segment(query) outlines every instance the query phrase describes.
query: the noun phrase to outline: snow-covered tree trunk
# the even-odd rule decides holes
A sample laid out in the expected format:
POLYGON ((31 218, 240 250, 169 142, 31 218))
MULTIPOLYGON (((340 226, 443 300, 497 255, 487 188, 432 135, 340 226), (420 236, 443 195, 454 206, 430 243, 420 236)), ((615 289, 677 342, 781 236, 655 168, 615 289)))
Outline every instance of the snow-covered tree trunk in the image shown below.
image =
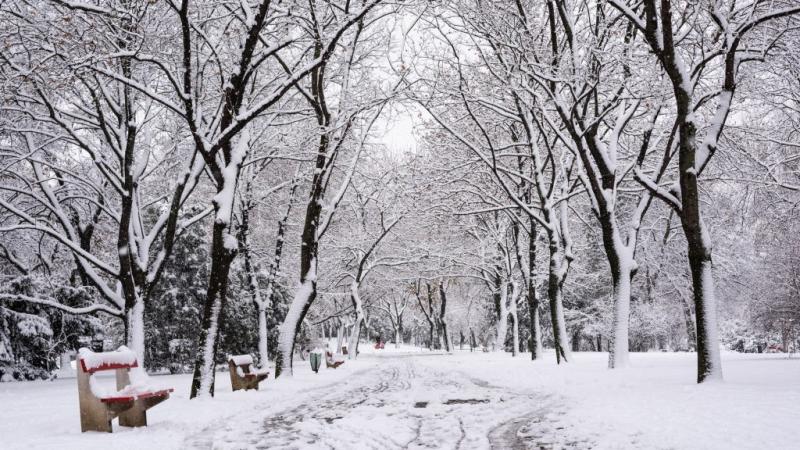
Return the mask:
POLYGON ((419 279, 415 284, 414 293, 418 304, 429 326, 429 337, 428 346, 430 350, 434 350, 435 346, 436 332, 436 326, 434 318, 433 295, 431 288, 430 283, 426 283, 428 307, 426 309, 421 296, 421 284, 419 279))
POLYGON ((622 368, 629 365, 629 325, 632 277, 634 269, 634 263, 631 250, 623 244, 616 229, 613 229, 611 240, 611 245, 606 244, 606 254, 611 265, 612 283, 612 293, 614 304, 612 333, 610 337, 608 368, 622 368))
POLYGON ((620 272, 616 280, 613 280, 613 285, 612 294, 614 297, 614 308, 613 327, 609 349, 609 368, 622 368, 628 366, 629 362, 629 325, 631 290, 631 281, 630 268, 624 265, 616 270, 620 272))
POLYGON ((213 396, 218 340, 223 310, 227 301, 227 291, 230 268, 239 247, 238 240, 230 233, 232 216, 237 184, 242 164, 249 150, 249 133, 243 130, 235 147, 229 150, 226 163, 218 175, 221 181, 218 185, 217 192, 212 201, 215 217, 212 232, 210 277, 204 304, 199 340, 190 395, 192 398, 208 395, 213 396))
POLYGON ((571 359, 571 354, 566 329, 566 324, 564 316, 562 297, 563 295, 563 284, 566 274, 566 270, 562 266, 564 264, 558 240, 554 233, 549 233, 549 246, 550 256, 548 280, 548 295, 550 304, 551 320, 553 331, 554 347, 558 363, 567 362, 571 359))
POLYGON ((509 295, 508 290, 508 283, 504 282, 500 289, 500 299, 499 306, 500 308, 496 325, 496 332, 494 348, 495 351, 504 351, 505 342, 508 332, 508 299, 509 295))
POLYGON ((358 291, 358 282, 354 281, 350 285, 351 297, 351 302, 352 300, 355 316, 355 321, 353 325, 352 331, 348 345, 348 356, 351 360, 357 358, 357 349, 363 323, 365 318, 361 298, 358 291))
POLYGON ((399 349, 401 345, 401 335, 399 326, 396 325, 394 328, 394 332, 395 348, 399 349))
POLYGON ((286 316, 280 327, 276 363, 276 377, 283 375, 291 375, 295 342, 295 338, 301 327, 303 319, 308 309, 315 298, 317 293, 316 282, 316 257, 308 262, 309 266, 308 269, 301 278, 300 286, 297 288, 296 292, 286 316))
POLYGON ((268 343, 267 311, 266 305, 258 306, 258 332, 259 338, 258 345, 258 349, 260 361, 260 366, 263 368, 267 366, 269 360, 268 343))
POLYGON ((267 311, 271 304, 281 264, 287 223, 292 209, 294 197, 298 186, 299 177, 297 172, 292 180, 288 205, 283 217, 279 220, 273 257, 267 273, 265 293, 262 295, 258 273, 250 247, 250 234, 251 230, 250 211, 255 205, 253 197, 253 182, 249 179, 245 186, 240 207, 239 230, 239 243, 244 263, 244 269, 249 288, 257 314, 259 337, 258 345, 259 357, 259 362, 262 368, 266 367, 269 361, 268 342, 267 311))
POLYGON ((444 286, 444 281, 440 279, 439 284, 440 312, 439 319, 441 324, 442 332, 442 338, 445 351, 449 353, 453 351, 453 346, 451 337, 448 328, 446 317, 447 298, 444 286))
POLYGON ((540 359, 543 353, 540 311, 540 302, 537 291, 537 287, 535 279, 536 269, 536 229, 537 222, 532 218, 530 218, 530 224, 531 228, 529 237, 528 258, 527 301, 530 319, 531 353, 531 359, 536 360, 540 359))
POLYGON ((722 379, 722 371, 717 326, 715 289, 712 268, 711 253, 703 240, 696 251, 689 250, 689 257, 692 275, 692 280, 695 291, 696 318, 697 324, 698 382, 722 379))
POLYGON ((345 334, 345 325, 342 321, 337 328, 337 343, 335 351, 336 354, 341 354, 342 348, 343 342, 344 344, 345 334))
POLYGON ((145 345, 145 336, 144 317, 145 305, 143 299, 138 299, 131 308, 127 309, 126 313, 127 331, 127 339, 126 346, 137 354, 140 367, 144 367, 145 345))
POLYGON ((513 292, 508 309, 508 313, 511 318, 512 328, 512 356, 517 356, 519 352, 519 329, 518 310, 517 303, 519 295, 519 288, 517 283, 514 283, 513 288, 513 292))

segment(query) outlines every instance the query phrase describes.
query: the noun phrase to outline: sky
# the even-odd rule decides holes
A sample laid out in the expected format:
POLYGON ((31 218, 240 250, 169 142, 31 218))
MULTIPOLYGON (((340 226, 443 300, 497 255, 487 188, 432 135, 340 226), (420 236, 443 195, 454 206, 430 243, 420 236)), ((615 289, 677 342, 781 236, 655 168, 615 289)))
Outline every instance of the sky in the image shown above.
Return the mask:
POLYGON ((378 128, 379 142, 383 143, 390 150, 397 153, 416 152, 417 146, 415 133, 416 121, 412 113, 406 107, 398 106, 382 115, 378 128))

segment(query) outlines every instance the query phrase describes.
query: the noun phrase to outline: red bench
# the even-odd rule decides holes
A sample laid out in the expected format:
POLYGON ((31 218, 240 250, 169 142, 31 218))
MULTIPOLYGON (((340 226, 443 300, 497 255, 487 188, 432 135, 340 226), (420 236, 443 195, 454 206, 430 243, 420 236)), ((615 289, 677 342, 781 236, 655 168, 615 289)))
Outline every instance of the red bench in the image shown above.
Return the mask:
POLYGON ((80 349, 78 359, 77 372, 81 425, 82 432, 91 431, 112 432, 111 420, 119 416, 119 426, 139 427, 147 425, 146 410, 167 399, 174 389, 157 389, 149 386, 147 376, 142 369, 135 373, 136 382, 132 384, 130 368, 138 368, 136 354, 123 346, 113 352, 96 353, 84 348, 80 349), (99 371, 116 370, 116 390, 100 385, 93 375, 99 371))
POLYGON ((344 364, 344 360, 334 358, 333 354, 329 351, 326 351, 325 355, 326 361, 326 367, 328 368, 332 368, 337 369, 340 365, 344 364))
POLYGON ((248 355, 238 355, 234 356, 229 356, 228 361, 230 372, 231 382, 233 391, 242 389, 249 390, 251 389, 258 390, 259 383, 268 377, 269 372, 264 369, 251 369, 253 362, 252 356, 248 355))

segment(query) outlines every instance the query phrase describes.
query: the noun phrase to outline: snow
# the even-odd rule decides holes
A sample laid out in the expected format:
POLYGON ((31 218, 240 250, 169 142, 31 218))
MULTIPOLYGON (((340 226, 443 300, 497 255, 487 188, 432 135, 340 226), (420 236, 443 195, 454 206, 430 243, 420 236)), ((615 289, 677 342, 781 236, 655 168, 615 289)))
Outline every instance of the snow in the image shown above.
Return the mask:
MULTIPOLYGON (((510 423, 521 427, 515 435, 528 437, 528 444, 560 449, 573 442, 575 448, 731 449, 795 448, 800 439, 800 359, 772 354, 723 354, 727 382, 697 385, 695 381, 696 353, 631 353, 631 366, 624 370, 606 370, 607 353, 575 353, 572 364, 556 366, 553 351, 547 351, 542 361, 533 362, 524 357, 512 358, 509 353, 456 351, 452 356, 411 348, 375 350, 364 342, 362 356, 335 370, 323 368, 315 375, 306 361, 295 365, 293 377, 265 381, 258 391, 231 392, 227 377, 219 377, 214 398, 188 400, 190 375, 151 376, 161 383, 178 388, 170 399, 148 411, 148 427, 136 429, 114 426, 114 434, 80 432, 74 379, 0 384, 0 429, 4 449, 41 448, 79 449, 122 448, 252 448, 257 446, 315 448, 399 448, 412 440, 419 447, 479 449, 490 448, 510 423), (455 400, 480 402, 475 404, 447 404, 455 400), (415 407, 416 402, 428 402, 425 408, 415 407)), ((101 372, 94 377, 112 383, 114 372, 101 372)))
POLYGON ((249 372, 252 374, 257 376, 260 375, 266 375, 270 373, 270 369, 268 368, 256 368, 258 369, 253 369, 249 372))
POLYGON ((232 361, 235 365, 239 366, 244 365, 253 365, 253 359, 251 355, 232 355, 228 357, 229 361, 232 361))
POLYGON ((708 350, 708 359, 710 363, 710 369, 706 376, 706 380, 722 380, 723 376, 721 360, 719 348, 718 329, 716 314, 717 309, 712 266, 711 261, 704 263, 702 267, 702 277, 701 277, 703 293, 703 319, 705 323, 706 334, 705 334, 708 350))
POLYGON ((79 349, 79 357, 83 362, 87 370, 91 371, 105 365, 132 365, 138 362, 136 353, 125 346, 120 346, 116 351, 110 352, 94 352, 87 348, 83 348, 79 349))
POLYGON ((130 350, 136 354, 140 366, 144 366, 145 362, 144 358, 145 340, 144 307, 145 308, 144 302, 140 297, 130 309, 127 313, 127 318, 129 325, 128 345, 130 346, 130 350))
POLYGON ((224 236, 224 240, 223 245, 224 248, 230 251, 235 251, 238 247, 238 242, 236 238, 232 234, 228 233, 227 232, 224 236))
POLYGON ((619 278, 613 287, 614 303, 614 313, 612 341, 612 352, 609 358, 609 368, 625 368, 629 363, 629 328, 631 293, 631 275, 634 262, 631 249, 622 243, 618 230, 614 229, 614 245, 619 261, 619 278))
POLYGON ((500 354, 481 354, 490 361, 474 366, 473 357, 459 357, 452 370, 465 370, 477 377, 502 386, 517 386, 558 397, 557 407, 548 414, 556 416, 553 428, 565 427, 556 433, 575 440, 588 439, 595 443, 594 448, 654 448, 732 449, 795 448, 800 440, 800 408, 800 360, 783 356, 724 353, 727 382, 696 385, 696 353, 631 353, 631 366, 625 370, 602 370, 607 353, 575 353, 570 365, 556 367, 552 351, 547 351, 543 361, 534 363, 500 354))
POLYGON ((316 289, 316 259, 312 259, 309 271, 305 279, 298 287, 283 323, 280 328, 278 344, 278 350, 283 354, 284 364, 282 376, 292 376, 292 352, 295 336, 295 329, 302 316, 305 306, 316 289))
MULTIPOLYGON (((212 198, 216 209, 216 216, 215 220, 217 223, 228 224, 230 223, 239 172, 242 164, 249 150, 249 145, 250 135, 246 128, 240 134, 239 138, 231 153, 231 158, 229 162, 221 168, 223 178, 223 182, 218 193, 212 198)), ((225 245, 227 249, 228 240, 226 235, 225 245)))
POLYGON ((219 318, 221 311, 221 301, 218 294, 214 299, 210 321, 211 325, 206 332, 203 351, 203 365, 200 370, 200 377, 201 379, 200 388, 197 393, 198 397, 203 397, 210 396, 212 387, 214 384, 214 370, 215 342, 217 335, 217 330, 219 326, 219 318))
POLYGON ((102 380, 100 376, 96 374, 89 378, 90 389, 95 396, 100 398, 123 397, 136 397, 140 395, 166 389, 167 387, 152 382, 149 376, 141 371, 133 369, 129 371, 130 384, 118 390, 110 380, 102 380))
MULTIPOLYGON (((186 442, 209 427, 227 427, 231 417, 244 417, 256 415, 265 408, 273 412, 294 404, 299 392, 344 381, 353 371, 369 366, 358 362, 349 362, 346 366, 353 370, 326 370, 323 365, 318 375, 313 373, 307 363, 295 365, 295 377, 262 382, 258 391, 242 391, 232 392, 227 373, 221 373, 215 387, 215 397, 189 400, 191 374, 171 375, 154 375, 150 377, 155 383, 176 388, 169 399, 147 411, 149 426, 141 428, 119 427, 117 421, 113 422, 113 433, 81 433, 75 379, 6 383, 0 384, 0 434, 3 438, 2 450, 41 449, 85 450, 100 449, 183 449, 196 447, 186 442)), ((104 383, 114 384, 114 371, 93 375, 104 383)))

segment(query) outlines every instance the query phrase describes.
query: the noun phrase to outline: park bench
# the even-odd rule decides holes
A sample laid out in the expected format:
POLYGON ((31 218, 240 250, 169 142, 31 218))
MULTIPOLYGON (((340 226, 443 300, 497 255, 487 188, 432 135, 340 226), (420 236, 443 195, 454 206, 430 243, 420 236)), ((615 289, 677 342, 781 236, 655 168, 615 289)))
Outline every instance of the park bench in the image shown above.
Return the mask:
POLYGON ((251 355, 235 355, 228 358, 232 388, 233 391, 243 389, 248 390, 252 389, 257 390, 260 382, 268 377, 269 372, 264 369, 252 369, 253 363, 253 359, 251 355))
POLYGON ((334 358, 333 354, 329 351, 328 350, 325 354, 326 362, 326 367, 329 368, 337 368, 344 363, 344 360, 340 359, 334 358))
POLYGON ((91 431, 112 432, 111 421, 118 416, 120 426, 138 427, 147 425, 146 410, 167 399, 173 389, 159 389, 149 386, 149 379, 142 369, 133 371, 134 382, 131 381, 131 368, 138 368, 136 353, 123 346, 116 351, 110 352, 93 352, 86 348, 80 348, 78 358, 77 373, 81 426, 82 432, 91 431), (115 370, 116 389, 100 385, 94 376, 95 372, 115 370))

